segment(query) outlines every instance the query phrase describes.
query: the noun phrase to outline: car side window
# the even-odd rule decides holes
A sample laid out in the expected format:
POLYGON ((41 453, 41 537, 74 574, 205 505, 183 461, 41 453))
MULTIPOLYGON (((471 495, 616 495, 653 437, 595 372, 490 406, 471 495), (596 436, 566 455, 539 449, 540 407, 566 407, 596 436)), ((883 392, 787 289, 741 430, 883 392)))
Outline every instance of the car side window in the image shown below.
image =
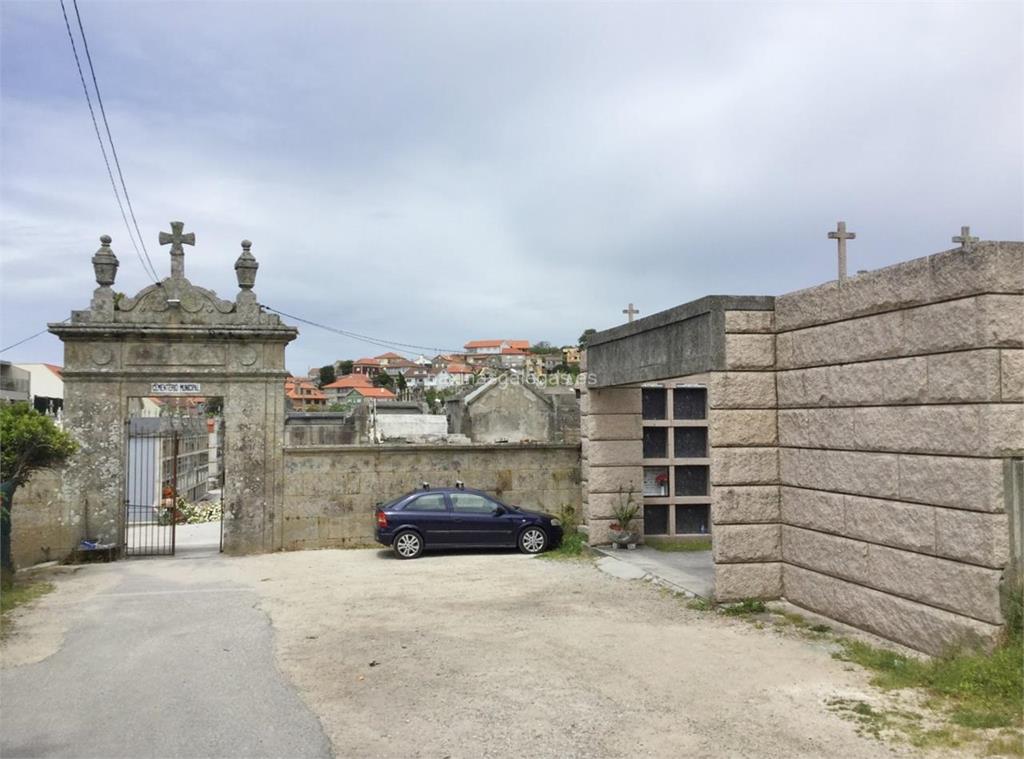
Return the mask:
POLYGON ((464 493, 452 493, 450 496, 453 506, 453 510, 457 513, 488 514, 492 513, 497 506, 497 503, 476 494, 464 493))
POLYGON ((437 512, 447 511, 447 507, 443 493, 436 493, 434 494, 426 494, 419 496, 408 503, 402 511, 437 512))

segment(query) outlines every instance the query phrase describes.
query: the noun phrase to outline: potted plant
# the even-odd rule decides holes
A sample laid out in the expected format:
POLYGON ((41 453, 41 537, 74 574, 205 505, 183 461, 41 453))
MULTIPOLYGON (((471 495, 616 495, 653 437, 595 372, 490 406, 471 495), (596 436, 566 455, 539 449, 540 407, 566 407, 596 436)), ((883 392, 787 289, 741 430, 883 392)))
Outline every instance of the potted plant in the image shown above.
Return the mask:
POLYGON ((634 502, 634 494, 632 488, 624 493, 620 487, 619 492, 619 502, 612 512, 614 520, 610 527, 610 537, 613 546, 619 548, 623 547, 634 548, 639 539, 638 534, 633 531, 633 523, 639 512, 639 505, 634 502))

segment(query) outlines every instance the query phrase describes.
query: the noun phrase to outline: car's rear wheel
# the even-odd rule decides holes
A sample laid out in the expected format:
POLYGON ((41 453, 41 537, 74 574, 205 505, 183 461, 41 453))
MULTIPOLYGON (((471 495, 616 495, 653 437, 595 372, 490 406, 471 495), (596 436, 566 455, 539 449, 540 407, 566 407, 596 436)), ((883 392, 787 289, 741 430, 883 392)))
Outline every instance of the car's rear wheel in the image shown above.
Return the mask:
POLYGON ((406 531, 398 534, 393 541, 393 548, 397 556, 401 559, 410 559, 418 557, 423 552, 423 540, 417 533, 410 531, 406 531))
POLYGON ((536 527, 528 527, 520 533, 518 544, 520 551, 527 554, 536 554, 542 552, 547 546, 548 541, 547 536, 543 529, 536 527))

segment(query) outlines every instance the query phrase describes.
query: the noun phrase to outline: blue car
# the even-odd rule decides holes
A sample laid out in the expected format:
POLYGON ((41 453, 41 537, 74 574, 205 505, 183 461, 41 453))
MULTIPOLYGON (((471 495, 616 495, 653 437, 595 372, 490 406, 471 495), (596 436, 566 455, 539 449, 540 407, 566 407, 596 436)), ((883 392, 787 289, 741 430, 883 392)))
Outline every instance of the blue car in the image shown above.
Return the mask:
POLYGON ((376 540, 383 545, 392 547, 400 559, 411 559, 420 556, 424 550, 446 548, 517 547, 524 553, 537 554, 560 543, 563 533, 560 521, 552 515, 530 511, 503 503, 483 492, 462 487, 434 488, 425 485, 423 489, 409 493, 375 508, 376 540))

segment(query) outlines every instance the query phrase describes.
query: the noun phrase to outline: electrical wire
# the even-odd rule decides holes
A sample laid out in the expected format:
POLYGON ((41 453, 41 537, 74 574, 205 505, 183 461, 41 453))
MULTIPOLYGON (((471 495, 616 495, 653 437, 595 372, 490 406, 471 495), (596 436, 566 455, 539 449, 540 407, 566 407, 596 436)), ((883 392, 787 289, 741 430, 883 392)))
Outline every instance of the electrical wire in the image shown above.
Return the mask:
MULTIPOLYGON (((110 164, 105 146, 102 139, 92 102, 87 86, 67 14, 64 0, 60 0, 67 31, 79 76, 81 82, 96 135, 114 194, 132 245, 146 273, 155 283, 159 284, 159 278, 147 254, 144 258, 132 232, 132 228, 128 221, 128 216, 126 212, 117 187, 110 164)), ((142 242, 140 233, 138 242, 142 242)), ((113 152, 113 142, 111 148, 113 152)), ((77 11, 77 2, 75 6, 77 11)))
MULTIPOLYGON (((3 348, 0 348, 0 353, 6 352, 6 351, 19 346, 48 332, 49 328, 48 327, 3 348)), ((68 321, 67 317, 59 323, 64 323, 68 321)))
POLYGON ((399 352, 409 353, 410 351, 401 349, 410 349, 440 353, 463 353, 462 349, 445 348, 434 346, 427 346, 405 343, 367 336, 327 325, 284 312, 264 304, 260 304, 262 308, 289 319, 303 323, 356 340, 395 350, 399 352))
POLYGON ((149 265, 150 270, 156 275, 156 270, 151 260, 138 224, 123 175, 115 145, 106 115, 86 36, 79 11, 77 0, 72 0, 80 32, 98 103, 111 151, 131 218, 145 257, 149 265))

